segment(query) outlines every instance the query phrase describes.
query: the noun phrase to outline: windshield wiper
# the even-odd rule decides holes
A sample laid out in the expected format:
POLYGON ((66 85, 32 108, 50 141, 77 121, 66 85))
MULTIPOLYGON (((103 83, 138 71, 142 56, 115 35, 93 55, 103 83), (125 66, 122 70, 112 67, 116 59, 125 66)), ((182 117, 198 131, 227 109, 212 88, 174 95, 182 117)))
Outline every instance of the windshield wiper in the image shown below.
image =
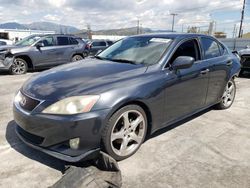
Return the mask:
POLYGON ((116 62, 126 63, 133 64, 138 64, 134 61, 123 59, 108 59, 108 60, 116 62))

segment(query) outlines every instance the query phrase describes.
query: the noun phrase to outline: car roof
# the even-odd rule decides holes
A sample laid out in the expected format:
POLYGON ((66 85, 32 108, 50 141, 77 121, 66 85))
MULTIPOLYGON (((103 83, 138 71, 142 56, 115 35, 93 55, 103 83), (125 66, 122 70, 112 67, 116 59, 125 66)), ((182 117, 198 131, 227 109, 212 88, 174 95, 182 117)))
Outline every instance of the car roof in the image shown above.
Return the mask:
POLYGON ((179 39, 190 37, 205 37, 214 38, 214 37, 207 35, 203 34, 189 33, 153 33, 149 34, 135 35, 133 36, 138 36, 153 37, 157 37, 161 38, 159 37, 166 38, 181 38, 179 39))
POLYGON ((78 39, 81 39, 81 37, 78 37, 74 35, 70 34, 44 34, 46 35, 41 35, 42 37, 51 36, 61 36, 70 37, 78 39))

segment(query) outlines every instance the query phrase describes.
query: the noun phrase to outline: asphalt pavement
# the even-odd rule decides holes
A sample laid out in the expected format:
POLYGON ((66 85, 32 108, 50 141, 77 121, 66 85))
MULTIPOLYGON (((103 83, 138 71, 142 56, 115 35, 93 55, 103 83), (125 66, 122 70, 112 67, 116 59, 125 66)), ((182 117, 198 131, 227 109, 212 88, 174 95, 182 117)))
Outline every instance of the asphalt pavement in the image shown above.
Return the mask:
MULTIPOLYGON (((206 188, 224 187, 227 188, 250 188, 250 74, 244 77, 236 79, 237 91, 235 102, 231 108, 227 110, 220 110, 208 109, 190 118, 159 131, 146 141, 135 155, 118 163, 121 169, 123 180, 123 187, 158 188, 156 187, 169 188, 183 187, 206 188)), ((9 188, 24 188, 31 187, 38 188, 50 186, 61 178, 65 163, 28 147, 21 142, 16 136, 14 130, 15 125, 12 114, 12 102, 16 91, 21 87, 22 83, 37 72, 19 76, 12 76, 0 71, 0 161, 0 187, 9 188)))

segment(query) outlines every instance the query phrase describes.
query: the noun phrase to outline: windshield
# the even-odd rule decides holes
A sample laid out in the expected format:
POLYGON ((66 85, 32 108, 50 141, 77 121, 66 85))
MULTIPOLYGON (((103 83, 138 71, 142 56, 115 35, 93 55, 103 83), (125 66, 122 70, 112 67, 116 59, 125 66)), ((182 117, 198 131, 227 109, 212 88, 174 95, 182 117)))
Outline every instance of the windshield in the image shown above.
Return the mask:
POLYGON ((166 38, 162 38, 143 36, 135 36, 137 37, 132 37, 126 38, 117 42, 113 45, 102 52, 96 56, 97 58, 125 63, 142 64, 149 65, 157 63, 161 58, 170 45, 172 41, 172 39, 166 38))
POLYGON ((14 44, 17 46, 29 46, 33 44, 41 38, 41 37, 36 35, 32 35, 32 36, 27 37, 20 41, 14 44))

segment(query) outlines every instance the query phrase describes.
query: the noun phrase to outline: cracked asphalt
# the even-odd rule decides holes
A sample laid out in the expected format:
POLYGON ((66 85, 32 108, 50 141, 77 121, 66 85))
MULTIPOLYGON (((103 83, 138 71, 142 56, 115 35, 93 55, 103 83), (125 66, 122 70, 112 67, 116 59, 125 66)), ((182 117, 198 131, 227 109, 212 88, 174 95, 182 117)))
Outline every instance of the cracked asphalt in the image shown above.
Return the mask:
MULTIPOLYGON (((191 188, 213 188, 217 187, 228 188, 250 188, 250 74, 244 77, 236 79, 237 91, 235 102, 230 109, 222 111, 211 109, 202 112, 194 116, 160 131, 155 134, 143 144, 140 150, 133 156, 119 163, 123 179, 123 187, 155 188, 159 187, 166 188, 174 188, 178 187, 191 188)), ((9 188, 15 187, 22 188, 32 187, 37 188, 50 186, 60 179, 64 165, 64 162, 53 158, 26 146, 16 137, 14 130, 15 123, 13 122, 12 111, 12 101, 15 93, 21 86, 23 82, 36 73, 30 73, 20 76, 12 76, 0 71, 0 160, 0 187, 9 188)))

